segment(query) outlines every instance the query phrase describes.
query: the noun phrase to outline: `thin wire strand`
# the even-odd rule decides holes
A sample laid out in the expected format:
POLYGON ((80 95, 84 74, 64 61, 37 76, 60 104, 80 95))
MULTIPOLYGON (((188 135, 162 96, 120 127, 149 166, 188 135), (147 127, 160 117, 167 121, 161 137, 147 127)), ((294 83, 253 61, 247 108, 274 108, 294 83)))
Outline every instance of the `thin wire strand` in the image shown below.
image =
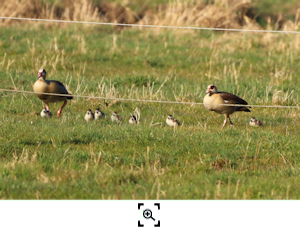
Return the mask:
MULTIPOLYGON (((0 20, 1 19, 24 20, 29 21, 54 22, 59 23, 64 23, 87 24, 101 25, 122 26, 141 27, 156 28, 179 29, 203 30, 218 31, 246 32, 271 33, 299 34, 300 34, 300 31, 287 31, 265 30, 259 30, 239 29, 217 28, 190 27, 180 26, 174 26, 152 25, 126 24, 120 23, 91 22, 77 21, 60 20, 44 19, 26 18, 12 17, 8 17, 0 16, 0 20)), ((132 101, 153 103, 176 104, 205 105, 204 103, 186 102, 164 101, 154 100, 130 99, 109 97, 100 97, 77 95, 72 95, 73 97, 82 98, 96 99, 109 100, 132 101)), ((10 92, 32 94, 39 94, 55 96, 66 96, 65 94, 43 93, 36 93, 32 91, 11 90, 7 89, 0 89, 1 92, 10 92)), ((273 108, 283 108, 298 109, 300 106, 295 106, 261 105, 247 105, 247 107, 273 108)), ((211 105, 232 106, 244 106, 246 105, 230 104, 205 104, 206 105, 211 105)))
POLYGON ((178 29, 185 29, 200 30, 221 31, 242 32, 248 32, 269 33, 274 33, 295 34, 300 34, 300 31, 288 31, 268 30, 260 30, 242 29, 238 29, 218 28, 210 28, 200 27, 180 26, 174 26, 154 25, 150 25, 132 24, 116 23, 96 22, 76 21, 64 20, 44 19, 29 18, 11 17, 0 16, 0 19, 23 20, 30 21, 53 22, 60 23, 88 24, 101 25, 119 26, 130 27, 138 27, 157 28, 178 29))
POLYGON ((169 101, 153 100, 133 99, 126 98, 106 97, 87 96, 81 95, 74 95, 70 94, 68 95, 64 94, 48 93, 37 92, 20 90, 2 89, 0 89, 0 92, 13 92, 17 93, 34 94, 39 94, 55 96, 60 96, 64 97, 69 96, 80 98, 98 99, 101 100, 109 100, 130 101, 142 102, 151 103, 156 103, 171 104, 175 104, 196 105, 210 105, 231 106, 251 107, 266 108, 280 108, 295 109, 299 109, 300 107, 300 106, 290 106, 270 105, 252 105, 232 104, 208 104, 193 102, 183 102, 169 101))

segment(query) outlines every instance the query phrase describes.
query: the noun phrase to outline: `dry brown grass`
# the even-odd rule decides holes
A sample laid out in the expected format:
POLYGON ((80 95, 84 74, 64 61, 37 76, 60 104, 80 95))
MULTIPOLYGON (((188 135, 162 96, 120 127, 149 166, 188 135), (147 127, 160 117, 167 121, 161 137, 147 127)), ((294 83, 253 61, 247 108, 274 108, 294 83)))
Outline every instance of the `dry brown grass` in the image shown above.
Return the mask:
POLYGON ((260 29, 260 27, 253 18, 254 16, 252 9, 251 1, 247 0, 242 1, 234 0, 218 0, 211 4, 207 4, 202 1, 185 2, 185 1, 175 1, 165 5, 159 5, 157 13, 150 11, 146 11, 143 18, 138 22, 141 24, 167 25, 186 26, 198 26, 202 27, 225 28, 237 28, 260 29))
MULTIPOLYGON (((13 17, 35 18, 52 19, 67 20, 76 21, 101 21, 123 23, 136 23, 138 20, 138 15, 130 9, 126 7, 120 6, 114 3, 104 3, 100 5, 96 5, 90 0, 65 0, 60 4, 55 3, 51 5, 47 3, 43 3, 39 0, 0 0, 0 16, 13 17)), ((30 23, 30 21, 23 22, 9 19, 0 20, 0 25, 5 26, 13 24, 30 23)), ((53 24, 57 25, 64 26, 62 24, 53 24)))
MULTIPOLYGON (((262 29, 260 25, 256 22, 256 13, 254 12, 251 0, 216 0, 212 3, 205 3, 208 1, 186 1, 180 0, 158 5, 156 9, 148 9, 145 7, 141 12, 137 13, 132 10, 128 7, 114 3, 104 2, 95 6, 92 0, 66 0, 58 1, 53 4, 46 3, 40 0, 0 0, 0 16, 15 17, 33 18, 54 19, 76 21, 86 21, 107 22, 131 24, 137 23, 143 25, 147 24, 156 25, 191 26, 207 27, 211 28, 262 29)), ((274 29, 287 30, 297 30, 300 25, 300 8, 296 14, 295 21, 285 21, 282 15, 279 16, 274 29)), ((5 19, 0 19, 0 26, 8 26, 12 24, 34 23, 31 21, 24 21, 5 19)), ((47 26, 65 26, 67 24, 47 23, 47 26)))
MULTIPOLYGON (((12 17, 39 18, 48 19, 73 20, 71 21, 100 21, 100 15, 99 8, 93 5, 92 1, 88 0, 73 0, 75 1, 65 0, 63 6, 55 3, 51 5, 47 3, 43 4, 42 1, 36 0, 20 0, 22 1, 14 0, 0 0, 0 8, 1 16, 12 17)), ((30 23, 30 21, 23 22, 9 19, 5 19, 0 21, 2 26, 14 24, 26 23, 30 23)), ((60 24, 54 24, 57 25, 62 25, 60 24)))
MULTIPOLYGON (((142 24, 185 26, 199 26, 204 27, 227 28, 261 29, 260 25, 256 22, 251 0, 217 0, 212 3, 206 3, 206 1, 199 1, 193 0, 188 2, 183 0, 175 1, 171 1, 167 4, 161 4, 155 9, 150 9, 144 8, 139 14, 131 10, 130 8, 113 3, 105 2, 101 4, 95 5, 92 0, 64 0, 51 4, 43 2, 40 0, 0 0, 0 16, 33 18, 54 19, 62 20, 111 22, 131 24, 135 23, 142 24)), ((289 21, 284 24, 278 21, 279 27, 286 30, 298 28, 300 19, 298 14, 294 23, 289 21)), ((23 21, 5 19, 0 21, 0 26, 5 26, 13 24, 33 23, 29 21, 23 21)), ((48 23, 46 25, 65 26, 65 24, 52 24, 48 23)))

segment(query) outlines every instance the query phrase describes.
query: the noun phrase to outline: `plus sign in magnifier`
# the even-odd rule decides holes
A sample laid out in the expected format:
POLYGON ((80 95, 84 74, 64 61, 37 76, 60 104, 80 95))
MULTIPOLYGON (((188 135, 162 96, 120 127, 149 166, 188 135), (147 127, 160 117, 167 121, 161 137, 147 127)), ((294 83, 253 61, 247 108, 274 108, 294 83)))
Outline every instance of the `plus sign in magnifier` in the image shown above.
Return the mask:
POLYGON ((151 218, 152 219, 155 221, 155 220, 152 216, 152 211, 149 209, 145 209, 143 212, 143 214, 144 218, 149 219, 151 218))

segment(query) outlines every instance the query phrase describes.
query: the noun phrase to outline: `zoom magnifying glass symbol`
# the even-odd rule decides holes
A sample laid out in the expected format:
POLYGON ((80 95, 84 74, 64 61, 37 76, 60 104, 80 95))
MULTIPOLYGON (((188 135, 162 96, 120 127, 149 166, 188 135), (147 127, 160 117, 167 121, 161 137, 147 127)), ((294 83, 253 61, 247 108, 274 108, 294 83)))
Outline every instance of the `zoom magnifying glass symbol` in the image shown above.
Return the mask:
POLYGON ((155 221, 155 220, 152 216, 152 211, 149 209, 145 209, 143 212, 143 214, 144 218, 149 219, 151 218, 152 219, 155 221))

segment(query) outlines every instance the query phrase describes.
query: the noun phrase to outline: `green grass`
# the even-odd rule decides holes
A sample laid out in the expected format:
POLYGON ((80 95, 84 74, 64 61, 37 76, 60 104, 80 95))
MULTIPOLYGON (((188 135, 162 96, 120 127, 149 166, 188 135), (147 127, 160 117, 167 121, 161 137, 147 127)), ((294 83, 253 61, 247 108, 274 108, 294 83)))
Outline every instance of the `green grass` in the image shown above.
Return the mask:
MULTIPOLYGON (((233 128, 221 129, 224 117, 206 110, 201 106, 129 102, 75 98, 64 109, 61 118, 43 119, 38 115, 42 108, 42 102, 33 95, 1 92, 0 109, 0 197, 4 199, 299 199, 299 128, 299 110, 289 109, 252 108, 250 113, 239 112, 232 115, 233 128), (94 109, 99 106, 108 115, 105 120, 87 123, 83 119, 85 111, 89 108, 94 109), (130 126, 127 120, 136 107, 141 110, 141 123, 137 126, 130 126), (184 125, 175 130, 165 124, 167 114, 172 114, 184 125), (120 126, 109 121, 112 111, 117 111, 125 120, 120 126), (251 128, 248 123, 253 115, 266 125, 261 128, 251 128)), ((206 88, 210 84, 216 84, 219 90, 231 92, 243 97, 250 104, 264 104, 297 105, 299 90, 299 36, 226 33, 214 33, 201 31, 185 33, 181 30, 143 30, 131 29, 116 31, 108 27, 96 27, 70 26, 66 28, 51 28, 46 30, 41 26, 0 28, 0 70, 1 88, 13 88, 32 91, 32 85, 37 79, 37 70, 43 66, 47 71, 48 78, 62 81, 72 93, 92 96, 133 98, 158 100, 202 102, 206 88)), ((62 103, 50 104, 50 109, 54 115, 62 103)))
POLYGON ((283 1, 285 0, 262 0, 264 1, 256 0, 251 1, 259 13, 260 17, 264 18, 265 22, 268 16, 272 18, 273 22, 274 23, 275 23, 280 13, 284 15, 285 16, 287 20, 291 20, 294 22, 297 11, 300 7, 300 5, 299 1, 295 0, 283 1))

